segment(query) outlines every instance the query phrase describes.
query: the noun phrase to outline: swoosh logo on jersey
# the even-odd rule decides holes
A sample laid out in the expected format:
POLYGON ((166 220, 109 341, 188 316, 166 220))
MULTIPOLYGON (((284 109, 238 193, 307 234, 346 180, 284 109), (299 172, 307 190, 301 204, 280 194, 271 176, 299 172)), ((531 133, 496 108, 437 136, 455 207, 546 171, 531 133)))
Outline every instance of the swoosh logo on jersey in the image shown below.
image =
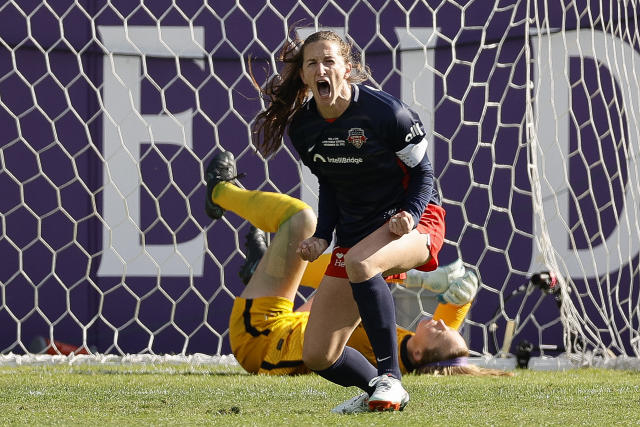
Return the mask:
POLYGON ((310 152, 314 149, 316 144, 312 145, 309 149, 308 147, 307 151, 310 152))

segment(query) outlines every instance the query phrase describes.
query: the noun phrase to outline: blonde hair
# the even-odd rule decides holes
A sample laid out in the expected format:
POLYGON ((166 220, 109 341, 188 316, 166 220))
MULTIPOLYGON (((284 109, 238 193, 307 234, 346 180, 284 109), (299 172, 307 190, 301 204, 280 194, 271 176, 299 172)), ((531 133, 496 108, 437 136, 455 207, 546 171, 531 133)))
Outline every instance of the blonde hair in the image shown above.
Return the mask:
POLYGON ((489 376, 504 377, 511 377, 515 375, 514 373, 507 371, 497 369, 480 367, 472 364, 467 364, 460 366, 423 366, 418 368, 413 372, 417 375, 449 376, 460 375, 483 377, 489 376))
POLYGON ((449 361, 457 361, 461 358, 467 358, 469 355, 468 347, 461 347, 447 349, 435 348, 424 352, 423 356, 418 365, 413 372, 418 375, 448 376, 459 375, 478 376, 476 377, 487 376, 510 377, 515 375, 514 373, 497 369, 480 367, 469 363, 450 365, 445 364, 449 361), (440 364, 437 362, 446 362, 440 364))

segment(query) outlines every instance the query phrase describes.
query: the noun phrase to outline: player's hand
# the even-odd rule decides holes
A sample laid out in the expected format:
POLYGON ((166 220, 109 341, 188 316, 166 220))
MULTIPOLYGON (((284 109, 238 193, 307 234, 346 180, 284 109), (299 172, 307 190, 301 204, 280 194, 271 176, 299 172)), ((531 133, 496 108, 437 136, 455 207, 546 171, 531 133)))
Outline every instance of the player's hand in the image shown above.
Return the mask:
POLYGON ((301 259, 305 261, 313 261, 319 257, 327 248, 329 244, 326 240, 321 238, 315 237, 310 237, 301 242, 298 247, 297 252, 301 259))
POLYGON ((460 306, 472 301, 476 296, 478 289, 478 279, 476 274, 471 270, 466 270, 465 274, 460 277, 454 278, 446 291, 437 296, 438 301, 444 303, 448 303, 460 306))
POLYGON ((414 227, 414 221, 412 215, 405 211, 401 211, 392 216, 389 222, 389 229, 392 233, 397 235, 402 236, 409 233, 414 227))
MULTIPOLYGON (((410 289, 425 289, 437 294, 443 293, 449 288, 451 276, 445 268, 447 267, 438 267, 438 269, 434 271, 426 272, 413 269, 406 271, 406 277, 403 282, 402 285, 410 289)), ((462 270, 459 275, 462 276, 464 273, 464 268, 462 265, 462 270)))

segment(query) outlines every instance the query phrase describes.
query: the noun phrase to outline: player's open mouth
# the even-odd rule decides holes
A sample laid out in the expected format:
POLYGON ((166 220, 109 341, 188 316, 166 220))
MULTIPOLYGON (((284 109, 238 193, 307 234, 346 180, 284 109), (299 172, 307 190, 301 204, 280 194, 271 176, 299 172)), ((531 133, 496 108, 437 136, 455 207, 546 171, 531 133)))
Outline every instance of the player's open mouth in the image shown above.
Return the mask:
POLYGON ((330 96, 331 88, 330 83, 325 80, 321 80, 316 82, 317 86, 317 90, 320 97, 326 97, 330 96))

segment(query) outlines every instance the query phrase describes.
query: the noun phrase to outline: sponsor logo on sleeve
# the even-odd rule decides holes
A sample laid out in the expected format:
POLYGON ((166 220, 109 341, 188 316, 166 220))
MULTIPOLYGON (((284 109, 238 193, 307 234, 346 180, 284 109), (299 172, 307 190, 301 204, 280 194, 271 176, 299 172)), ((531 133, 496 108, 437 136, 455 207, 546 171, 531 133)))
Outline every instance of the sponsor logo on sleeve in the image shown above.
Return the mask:
POLYGON ((414 138, 418 136, 424 136, 425 134, 421 127, 421 123, 414 123, 411 127, 408 134, 405 137, 405 142, 409 142, 410 141, 414 138))

